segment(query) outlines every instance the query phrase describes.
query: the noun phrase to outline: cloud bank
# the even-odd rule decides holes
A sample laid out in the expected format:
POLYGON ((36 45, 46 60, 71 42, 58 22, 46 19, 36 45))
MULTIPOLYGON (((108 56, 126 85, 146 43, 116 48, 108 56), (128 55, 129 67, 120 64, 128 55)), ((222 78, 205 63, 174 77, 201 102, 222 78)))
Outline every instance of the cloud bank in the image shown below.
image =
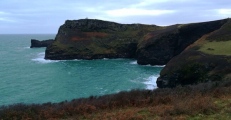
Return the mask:
POLYGON ((56 33, 60 25, 61 25, 68 19, 70 20, 87 18, 96 19, 100 19, 112 21, 122 23, 141 23, 146 24, 167 25, 185 23, 198 22, 214 20, 227 18, 231 16, 231 2, 227 0, 184 0, 174 0, 176 1, 168 0, 125 0, 121 1, 117 0, 78 0, 80 1, 72 0, 48 0, 44 1, 14 0, 0 0, 0 34, 10 34, 16 33, 20 34, 31 33, 56 33))

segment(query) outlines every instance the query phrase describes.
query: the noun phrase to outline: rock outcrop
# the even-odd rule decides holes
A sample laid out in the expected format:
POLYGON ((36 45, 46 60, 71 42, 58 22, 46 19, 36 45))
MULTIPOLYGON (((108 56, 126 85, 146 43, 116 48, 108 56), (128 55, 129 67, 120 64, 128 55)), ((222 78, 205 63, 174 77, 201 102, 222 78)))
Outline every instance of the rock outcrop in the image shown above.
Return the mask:
POLYGON ((93 59, 110 58, 136 58, 136 52, 138 43, 147 32, 153 31, 157 29, 161 29, 162 28, 154 25, 130 24, 120 24, 112 22, 105 21, 92 19, 82 19, 80 20, 67 20, 64 25, 60 27, 54 43, 46 49, 45 59, 59 60, 68 59, 87 59, 89 60, 93 59))
POLYGON ((137 58, 138 64, 147 65, 145 64, 158 65, 164 65, 175 56, 179 54, 188 46, 197 40, 204 35, 209 33, 220 28, 227 20, 217 20, 219 21, 215 21, 199 23, 188 24, 178 25, 168 26, 162 29, 151 32, 145 35, 144 39, 138 46, 137 54, 137 58))
POLYGON ((30 48, 34 48, 43 47, 47 47, 53 43, 55 41, 53 39, 45 40, 40 41, 35 39, 31 39, 31 44, 30 48))
POLYGON ((175 57, 169 61, 162 71, 161 70, 160 76, 157 81, 157 86, 161 88, 168 87, 174 87, 178 85, 182 85, 195 84, 202 82, 228 80, 226 79, 231 79, 231 23, 231 19, 227 19, 222 22, 226 22, 220 28, 208 34, 204 35, 199 39, 191 45, 186 48, 183 52, 175 57))

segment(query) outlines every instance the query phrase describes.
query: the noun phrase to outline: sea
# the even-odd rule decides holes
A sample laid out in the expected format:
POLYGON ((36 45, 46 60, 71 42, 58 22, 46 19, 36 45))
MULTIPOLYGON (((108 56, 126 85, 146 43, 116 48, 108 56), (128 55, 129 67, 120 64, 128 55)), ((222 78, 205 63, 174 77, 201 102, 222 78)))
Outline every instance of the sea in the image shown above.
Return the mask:
POLYGON ((101 95, 117 93, 121 91, 129 91, 133 89, 147 89, 151 90, 156 89, 156 80, 163 66, 152 66, 148 65, 144 66, 138 65, 136 59, 111 59, 89 60, 44 60, 45 48, 30 48, 30 40, 33 39, 43 40, 48 39, 54 39, 55 34, 0 34, 0 106, 5 105, 10 105, 19 103, 30 104, 34 103, 38 104, 50 102, 55 103, 67 100, 68 101, 73 99, 94 96, 101 96, 101 95))

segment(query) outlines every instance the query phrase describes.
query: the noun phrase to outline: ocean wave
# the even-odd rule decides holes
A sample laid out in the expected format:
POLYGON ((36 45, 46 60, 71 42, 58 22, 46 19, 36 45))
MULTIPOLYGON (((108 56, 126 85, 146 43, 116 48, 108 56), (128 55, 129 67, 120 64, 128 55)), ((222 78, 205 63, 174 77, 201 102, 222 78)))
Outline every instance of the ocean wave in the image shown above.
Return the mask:
POLYGON ((30 49, 30 47, 22 47, 25 49, 30 49))
MULTIPOLYGON (((154 67, 165 67, 165 65, 153 65, 147 64, 149 65, 145 65, 143 66, 154 67)), ((139 64, 137 62, 137 60, 133 61, 131 61, 130 64, 135 65, 139 64)))
POLYGON ((137 63, 137 61, 134 61, 130 62, 130 64, 136 65, 137 63))
POLYGON ((68 60, 48 60, 44 59, 45 55, 45 52, 40 52, 42 53, 38 53, 37 57, 31 60, 34 61, 41 63, 51 63, 63 61, 82 61, 80 59, 68 60))
POLYGON ((146 89, 151 90, 155 89, 156 87, 157 89, 156 81, 158 77, 159 76, 155 75, 157 76, 153 75, 145 79, 147 81, 143 82, 146 86, 146 89))
POLYGON ((166 66, 164 65, 151 65, 149 64, 144 66, 153 67, 161 67, 161 68, 166 66))
POLYGON ((154 65, 154 67, 165 67, 165 65, 154 65))
POLYGON ((31 60, 34 61, 41 63, 48 63, 59 62, 59 60, 48 60, 44 59, 45 55, 45 52, 41 52, 43 53, 38 53, 37 57, 31 60))

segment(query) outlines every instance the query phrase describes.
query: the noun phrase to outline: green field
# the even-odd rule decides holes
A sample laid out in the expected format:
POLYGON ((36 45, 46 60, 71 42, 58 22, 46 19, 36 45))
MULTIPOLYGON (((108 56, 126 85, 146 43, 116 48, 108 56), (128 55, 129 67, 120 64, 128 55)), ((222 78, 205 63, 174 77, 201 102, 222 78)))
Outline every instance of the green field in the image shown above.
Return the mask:
POLYGON ((208 42, 201 46, 202 47, 198 50, 208 54, 217 55, 226 55, 230 56, 231 54, 231 41, 220 41, 218 42, 214 41, 212 42, 208 42))

